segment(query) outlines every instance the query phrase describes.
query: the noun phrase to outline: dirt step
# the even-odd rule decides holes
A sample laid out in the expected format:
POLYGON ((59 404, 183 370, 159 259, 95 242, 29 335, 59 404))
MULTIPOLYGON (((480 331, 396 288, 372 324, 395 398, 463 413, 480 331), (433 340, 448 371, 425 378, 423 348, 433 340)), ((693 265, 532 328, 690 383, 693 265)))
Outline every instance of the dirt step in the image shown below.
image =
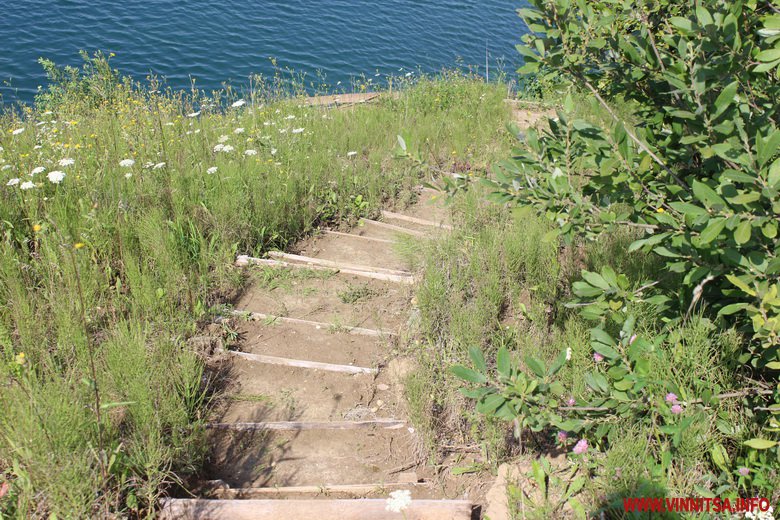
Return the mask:
POLYGON ((214 519, 249 520, 269 520, 315 518, 319 520, 397 520, 402 517, 408 520, 469 520, 472 514, 472 505, 469 501, 431 500, 413 500, 403 514, 386 510, 386 501, 382 499, 340 500, 214 500, 192 499, 169 499, 164 502, 163 511, 163 519, 170 520, 177 519, 210 520, 214 519))
POLYGON ((370 484, 346 484, 311 486, 265 487, 230 488, 223 481, 211 481, 203 483, 198 489, 194 490, 195 495, 202 498, 221 499, 266 499, 270 498, 281 499, 295 498, 299 499, 374 498, 386 498, 392 490, 409 490, 413 499, 431 498, 432 490, 432 482, 419 479, 414 471, 399 473, 393 481, 387 482, 377 482, 370 484))
POLYGON ((234 362, 229 376, 234 385, 229 396, 212 418, 212 422, 225 423, 240 422, 289 421, 319 421, 360 420, 396 416, 396 392, 377 390, 391 387, 385 375, 349 374, 257 363, 237 357, 234 362))
POLYGON ((374 429, 348 430, 261 431, 232 431, 208 430, 213 447, 210 459, 209 477, 225 481, 231 488, 255 487, 318 486, 340 484, 347 478, 350 484, 370 484, 394 481, 396 474, 413 466, 414 440, 406 428, 394 430, 374 429))
POLYGON ((318 277, 294 280, 285 285, 266 288, 256 287, 245 294, 235 306, 236 310, 262 313, 328 323, 334 326, 361 327, 375 329, 397 330, 408 320, 408 304, 412 295, 412 287, 390 282, 382 282, 339 273, 326 278, 318 277))
POLYGON ((373 337, 362 335, 331 331, 326 327, 317 328, 311 325, 278 321, 268 323, 263 320, 250 321, 235 320, 234 325, 239 336, 241 350, 247 353, 303 359, 317 362, 368 367, 374 367, 389 355, 395 342, 390 338, 373 337))
POLYGON ((378 242, 374 240, 366 240, 357 235, 344 235, 322 234, 296 246, 299 253, 310 257, 326 259, 339 262, 346 262, 361 265, 367 265, 390 269, 403 270, 409 269, 407 265, 394 251, 394 246, 392 242, 378 242))
POLYGON ((402 213, 397 213, 384 210, 381 213, 384 220, 390 222, 396 221, 416 226, 439 228, 447 230, 452 230, 452 226, 442 221, 419 217, 402 213))

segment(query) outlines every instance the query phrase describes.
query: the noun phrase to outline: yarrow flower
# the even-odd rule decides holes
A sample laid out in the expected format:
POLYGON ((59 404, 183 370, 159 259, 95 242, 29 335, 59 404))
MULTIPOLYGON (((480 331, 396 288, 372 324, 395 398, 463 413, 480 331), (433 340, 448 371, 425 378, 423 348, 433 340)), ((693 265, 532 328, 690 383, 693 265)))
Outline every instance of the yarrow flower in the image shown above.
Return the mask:
POLYGON ((277 151, 277 149, 276 148, 272 148, 271 151, 271 155, 276 155, 277 151))
POLYGON ((215 166, 214 166, 207 169, 207 174, 213 174, 217 172, 218 168, 215 166))
POLYGON ((771 505, 766 511, 762 511, 754 512, 750 511, 745 513, 745 518, 753 520, 775 520, 773 513, 774 509, 771 505))
POLYGON ((64 179, 66 175, 64 172, 55 170, 48 173, 47 177, 49 181, 55 184, 60 184, 64 179))
POLYGON ((24 132, 25 130, 25 128, 19 128, 17 129, 16 129, 11 132, 13 136, 14 135, 18 135, 24 132))
POLYGON ((245 105, 246 103, 247 102, 243 99, 241 99, 235 102, 230 105, 234 108, 237 108, 245 105))
POLYGON ((119 164, 122 167, 132 167, 135 163, 136 162, 132 159, 124 159, 120 161, 119 164))
POLYGON ((567 348, 566 351, 566 361, 567 361, 571 360, 572 354, 572 350, 571 348, 567 348))
POLYGON ((412 501, 410 490, 398 490, 390 493, 389 497, 386 501, 386 510, 395 513, 400 513, 405 510, 410 506, 412 501))
POLYGON ((40 166, 35 168, 31 171, 30 175, 35 175, 44 172, 46 168, 44 167, 40 166))
POLYGON ((578 454, 578 455, 586 453, 588 450, 588 443, 586 439, 582 439, 577 442, 572 451, 574 454, 578 454))
POLYGON ((18 178, 13 178, 9 180, 6 185, 9 186, 14 186, 20 183, 20 179, 18 178))
POLYGON ((224 143, 228 141, 229 137, 228 135, 221 135, 218 139, 218 143, 224 143))
POLYGON ((676 403, 679 397, 675 394, 670 392, 665 397, 665 401, 668 403, 676 403))
POLYGON ((671 412, 676 415, 682 414, 683 410, 682 406, 678 404, 674 404, 671 408, 671 412))
POLYGON ((124 177, 127 179, 128 179, 132 178, 133 174, 131 173, 126 173, 124 177))
POLYGON ((34 183, 30 181, 26 181, 20 185, 20 189, 25 191, 31 189, 35 187, 35 185, 34 183))
POLYGON ((240 127, 241 128, 237 128, 232 132, 235 134, 240 134, 244 133, 245 129, 240 127))
POLYGON ((593 354, 593 357, 594 361, 598 363, 604 360, 604 356, 597 352, 593 354))
POLYGON ((224 145, 222 149, 223 152, 228 153, 233 151, 234 149, 234 147, 230 145, 224 145))
POLYGON ((253 149, 249 149, 244 152, 244 155, 249 156, 253 156, 257 155, 258 151, 253 149))
POLYGON ((74 164, 75 160, 71 158, 64 158, 58 161, 58 165, 62 167, 66 167, 74 164))
POLYGON ((213 149, 214 152, 219 152, 223 150, 225 146, 226 145, 220 144, 215 145, 213 149))

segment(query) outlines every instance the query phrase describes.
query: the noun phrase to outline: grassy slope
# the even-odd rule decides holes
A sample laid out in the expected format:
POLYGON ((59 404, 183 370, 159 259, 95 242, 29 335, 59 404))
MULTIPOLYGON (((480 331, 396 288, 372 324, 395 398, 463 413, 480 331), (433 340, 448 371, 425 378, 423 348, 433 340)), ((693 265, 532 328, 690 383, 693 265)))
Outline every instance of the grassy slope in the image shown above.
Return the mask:
MULTIPOLYGON (((453 198, 456 232, 424 250, 409 254, 425 273, 417 294, 421 315, 422 343, 413 350, 420 364, 408 381, 407 391, 411 412, 434 457, 440 444, 480 444, 488 468, 509 460, 530 460, 555 453, 557 431, 524 432, 524 455, 513 442, 507 442, 512 427, 476 413, 472 404, 459 393, 464 384, 448 371, 453 364, 471 365, 467 348, 479 346, 491 364, 499 347, 505 344, 518 360, 530 354, 543 360, 548 367, 565 348, 572 348, 571 359, 558 375, 565 388, 575 396, 588 393, 582 374, 594 366, 587 322, 564 304, 573 298, 569 290, 583 268, 596 271, 608 264, 625 273, 639 286, 642 280, 653 279, 656 266, 652 257, 626 253, 633 238, 630 231, 602 237, 598 242, 565 247, 543 238, 552 226, 523 209, 513 211, 485 202, 485 192, 476 185, 453 198)), ((620 513, 623 496, 696 496, 710 485, 710 448, 715 441, 728 443, 745 434, 748 420, 726 399, 718 406, 722 419, 713 424, 699 416, 683 434, 678 457, 666 471, 648 461, 662 458, 652 438, 652 427, 622 423, 608 442, 592 451, 589 478, 579 498, 592 513, 602 508, 620 513)), ((659 351, 651 370, 658 381, 673 381, 689 395, 699 395, 706 389, 727 392, 733 389, 735 367, 728 361, 739 348, 740 337, 732 330, 718 330, 707 318, 697 317, 663 336, 655 317, 637 307, 638 333, 657 343, 659 351)), ((523 507, 527 518, 550 518, 564 514, 536 496, 523 507)), ((569 470, 560 469, 555 474, 562 478, 569 470)), ((561 493, 563 489, 551 489, 551 497, 561 493)), ((574 438, 562 450, 571 450, 574 438)), ((520 494, 514 503, 520 512, 520 494)))
POLYGON ((321 221, 346 219, 368 213, 418 181, 415 172, 391 158, 397 132, 407 128, 429 155, 444 161, 471 155, 472 163, 487 164, 503 152, 495 144, 507 116, 502 89, 458 76, 411 85, 399 99, 353 109, 333 110, 302 108, 296 100, 279 101, 249 100, 246 106, 187 117, 193 109, 179 97, 119 87, 110 100, 90 105, 91 98, 68 96, 49 111, 30 110, 22 120, 9 115, 0 120, 0 303, 0 480, 12 483, 0 506, 6 516, 22 518, 55 514, 60 518, 99 515, 112 511, 133 511, 144 517, 165 484, 197 469, 204 450, 199 426, 206 405, 203 363, 185 341, 209 315, 209 309, 241 286, 241 275, 230 266, 237 252, 255 253, 293 241, 321 221), (51 170, 66 173, 59 185, 46 178, 51 170), (214 151, 219 143, 233 147, 232 151, 214 151), (26 180, 35 184, 31 190, 20 189, 26 180), (58 164, 69 157, 73 165, 58 164), (46 171, 30 175, 39 166, 46 171))

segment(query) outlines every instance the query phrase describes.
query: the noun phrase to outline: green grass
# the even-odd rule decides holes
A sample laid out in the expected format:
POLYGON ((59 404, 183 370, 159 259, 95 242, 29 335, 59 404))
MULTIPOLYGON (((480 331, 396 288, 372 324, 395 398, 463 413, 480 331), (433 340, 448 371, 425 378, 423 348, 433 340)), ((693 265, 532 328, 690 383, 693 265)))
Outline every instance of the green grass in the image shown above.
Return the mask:
POLYGON ((505 88, 455 74, 405 85, 401 96, 368 106, 335 110, 302 107, 299 99, 277 99, 260 92, 239 108, 208 108, 215 100, 136 88, 130 82, 94 81, 66 85, 21 115, 9 113, 0 118, 0 397, 0 480, 10 483, 10 492, 0 500, 3 515, 12 518, 54 515, 58 518, 103 517, 120 513, 138 517, 153 516, 155 501, 168 485, 197 471, 203 459, 202 422, 208 406, 209 382, 201 360, 187 348, 185 340, 208 318, 211 307, 224 302, 248 281, 232 264, 237 253, 257 254, 292 243, 325 221, 353 220, 376 210, 385 200, 406 195, 419 180, 417 170, 392 158, 397 132, 408 130, 430 159, 446 166, 464 156, 483 169, 505 151, 503 125, 509 115, 503 101, 505 88), (52 170, 66 173, 59 185, 46 178, 52 170), (214 151, 218 144, 233 148, 214 151))
MULTIPOLYGON (((480 445, 489 465, 549 456, 558 431, 524 432, 522 448, 511 440, 512 426, 475 413, 473 403, 459 394, 464 383, 448 371, 453 364, 471 365, 467 348, 476 346, 482 349, 489 364, 494 363, 496 350, 504 344, 521 364, 526 355, 536 356, 549 366, 561 352, 571 347, 571 357, 557 377, 572 396, 588 395, 583 374, 594 367, 589 338, 589 323, 563 304, 573 299, 570 288, 582 269, 598 270, 606 263, 627 274, 634 283, 654 277, 659 265, 653 257, 626 253, 634 231, 622 230, 591 243, 566 246, 544 238, 552 224, 522 209, 511 210, 484 202, 485 192, 475 184, 467 192, 454 195, 452 209, 456 230, 422 249, 402 248, 424 276, 416 294, 420 313, 420 343, 409 346, 409 353, 417 359, 417 367, 405 383, 411 418, 425 441, 427 453, 435 460, 444 439, 480 445)), ((660 459, 651 427, 624 422, 592 455, 596 467, 587 472, 587 483, 578 498, 595 515, 599 510, 622 511, 622 496, 645 496, 651 489, 669 496, 696 496, 710 487, 713 472, 710 449, 717 442, 727 445, 743 439, 750 424, 740 407, 726 399, 714 406, 714 414, 699 414, 684 435, 670 468, 660 472, 650 460, 660 459)), ((701 315, 664 332, 656 316, 640 307, 636 309, 638 333, 657 345, 650 379, 674 383, 688 396, 734 391, 738 370, 731 361, 742 340, 733 330, 721 330, 701 315)), ((524 517, 518 497, 516 517, 537 518, 555 516, 544 504, 526 502, 524 517)))

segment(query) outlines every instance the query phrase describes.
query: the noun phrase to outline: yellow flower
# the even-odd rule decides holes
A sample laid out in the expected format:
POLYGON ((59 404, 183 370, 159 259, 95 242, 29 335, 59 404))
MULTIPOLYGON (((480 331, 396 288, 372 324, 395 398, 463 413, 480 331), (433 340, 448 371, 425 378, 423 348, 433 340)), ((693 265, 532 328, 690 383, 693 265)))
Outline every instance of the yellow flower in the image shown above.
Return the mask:
POLYGON ((35 224, 32 229, 33 229, 33 231, 37 233, 38 232, 42 229, 42 226, 39 224, 35 224))
POLYGON ((22 353, 17 354, 15 358, 15 362, 19 365, 24 365, 26 361, 26 358, 25 353, 21 352, 22 353))
POLYGON ((80 249, 84 247, 86 245, 82 242, 77 242, 79 243, 74 244, 74 248, 76 249, 80 249))
POLYGON ((656 209, 657 213, 664 213, 665 211, 665 209, 661 207, 660 207, 656 209))

